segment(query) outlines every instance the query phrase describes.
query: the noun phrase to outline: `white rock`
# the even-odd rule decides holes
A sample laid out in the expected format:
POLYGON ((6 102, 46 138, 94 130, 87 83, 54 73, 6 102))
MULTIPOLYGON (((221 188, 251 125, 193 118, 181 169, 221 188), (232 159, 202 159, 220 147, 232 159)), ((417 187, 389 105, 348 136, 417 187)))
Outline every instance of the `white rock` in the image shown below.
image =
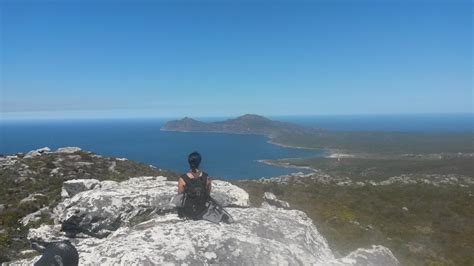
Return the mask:
POLYGON ((27 153, 23 158, 31 158, 39 156, 45 153, 46 153, 50 152, 50 148, 46 147, 41 148, 36 150, 33 150, 27 153))
POLYGON ((263 196, 264 202, 265 202, 269 205, 274 206, 280 208, 286 208, 286 209, 290 208, 290 206, 288 202, 277 199, 277 198, 273 193, 269 192, 265 192, 263 196))
MULTIPOLYGON (((39 228, 30 230, 28 237, 32 242, 42 243, 62 240, 66 238, 61 229, 66 225, 75 224, 79 228, 94 233, 101 238, 85 235, 70 240, 78 250, 80 258, 79 265, 148 265, 161 264, 202 265, 207 264, 232 265, 398 265, 398 261, 388 249, 377 245, 369 249, 358 249, 344 258, 336 259, 326 241, 305 213, 299 211, 280 208, 240 208, 248 203, 248 195, 226 183, 216 182, 215 191, 227 192, 233 195, 228 199, 220 199, 235 207, 226 207, 235 222, 231 224, 215 224, 202 220, 196 221, 180 219, 174 211, 166 212, 169 207, 169 200, 177 191, 177 182, 161 177, 137 177, 123 182, 103 181, 92 189, 84 191, 62 201, 55 210, 57 225, 43 225, 39 228), (155 208, 161 210, 151 216, 145 216, 142 223, 132 223, 131 219, 155 208), (62 228, 60 223, 68 221, 62 228)), ((14 262, 13 266, 19 263, 34 263, 39 257, 31 259, 14 262)), ((266 195, 268 199, 278 200, 272 195, 266 195)))
POLYGON ((97 186, 100 186, 100 181, 95 179, 74 179, 72 180, 64 181, 61 194, 62 198, 67 197, 72 197, 77 194, 84 191, 92 189, 97 186))
POLYGON ((400 264, 393 254, 388 248, 378 245, 374 245, 369 249, 358 249, 352 252, 345 257, 331 261, 319 264, 322 265, 332 266, 347 265, 354 265, 377 266, 395 266, 400 264))
POLYGON ((29 195, 25 198, 20 201, 19 206, 35 206, 36 209, 41 208, 44 203, 46 199, 46 197, 44 194, 38 193, 34 193, 29 195))
POLYGON ((219 203, 224 206, 232 206, 245 207, 249 207, 249 197, 248 193, 244 190, 228 182, 217 180, 213 180, 212 183, 211 196, 219 203))
POLYGON ((57 224, 55 225, 42 225, 38 228, 30 229, 28 233, 28 239, 32 242, 48 243, 58 241, 69 239, 64 235, 64 233, 60 231, 61 227, 62 226, 57 224))
POLYGON ((50 175, 56 175, 60 172, 60 168, 57 167, 57 168, 52 169, 50 173, 50 175))
POLYGON ((82 150, 80 149, 82 148, 76 147, 61 147, 63 148, 58 148, 56 151, 56 153, 74 153, 82 150))
MULTIPOLYGON (((210 263, 224 265, 385 265, 399 265, 397 260, 387 248, 380 246, 374 246, 370 249, 359 249, 340 259, 335 258, 326 241, 320 234, 309 218, 303 212, 295 210, 250 208, 228 208, 229 213, 234 217, 235 223, 218 225, 204 221, 192 221, 179 219, 176 214, 169 214, 161 215, 137 225, 120 227, 106 238, 82 238, 70 239, 76 247, 80 256, 80 265, 132 265, 175 264, 202 265, 210 263)), ((42 237, 57 241, 63 239, 58 227, 44 226, 31 232, 28 237, 43 241, 42 237)))
MULTIPOLYGON (((166 177, 142 177, 132 178, 123 182, 106 181, 100 182, 94 179, 72 180, 64 182, 62 195, 67 199, 56 207, 54 211, 56 220, 62 223, 66 222, 83 232, 104 236, 111 232, 121 225, 129 223, 134 217, 146 215, 152 212, 168 212, 174 210, 175 206, 170 203, 173 196, 177 194, 177 181, 167 181, 166 177)), ((226 181, 213 181, 212 196, 223 206, 249 207, 249 196, 244 190, 227 182, 226 181)))
POLYGON ((33 255, 37 253, 37 251, 30 249, 28 250, 24 250, 19 253, 23 256, 29 256, 33 255))

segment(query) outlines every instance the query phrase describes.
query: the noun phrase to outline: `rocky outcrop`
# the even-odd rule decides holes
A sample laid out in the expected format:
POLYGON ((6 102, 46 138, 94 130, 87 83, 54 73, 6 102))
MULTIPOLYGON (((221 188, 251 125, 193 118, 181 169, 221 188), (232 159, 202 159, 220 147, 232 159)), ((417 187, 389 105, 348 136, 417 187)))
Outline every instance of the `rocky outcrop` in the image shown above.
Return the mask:
MULTIPOLYGON (((175 207, 171 202, 173 196, 177 194, 177 181, 168 181, 166 177, 144 177, 132 178, 123 182, 88 180, 89 179, 65 181, 62 189, 69 195, 74 195, 58 205, 55 210, 57 222, 63 224, 66 231, 73 233, 85 233, 100 237, 105 236, 119 227, 130 222, 134 219, 140 219, 153 213, 164 213, 173 211, 175 207)), ((249 207, 249 196, 245 191, 224 181, 214 181, 211 196, 224 206, 249 207)))
MULTIPOLYGON (((76 237, 70 239, 79 252, 81 265, 124 265, 179 264, 204 265, 211 264, 234 265, 267 265, 271 264, 310 265, 398 265, 398 261, 386 247, 375 246, 370 249, 360 249, 342 258, 335 258, 326 241, 306 214, 300 211, 269 206, 257 208, 249 207, 247 193, 241 189, 224 181, 214 181, 213 197, 224 205, 235 222, 231 224, 216 224, 205 221, 181 220, 176 214, 170 200, 176 192, 177 183, 161 176, 132 178, 123 182, 103 181, 90 188, 62 201, 54 211, 55 224, 42 226, 29 232, 28 238, 33 242, 42 245, 67 238, 71 228, 64 225, 73 224, 78 231, 76 237)), ((39 257, 28 260, 16 261, 13 265, 35 262, 39 257)), ((277 197, 267 195, 268 199, 278 202, 277 197)), ((82 182, 77 179, 74 183, 82 182)))
POLYGON ((40 156, 43 154, 49 153, 51 148, 45 147, 35 150, 33 150, 27 153, 23 158, 28 159, 26 158, 31 158, 35 157, 40 156))

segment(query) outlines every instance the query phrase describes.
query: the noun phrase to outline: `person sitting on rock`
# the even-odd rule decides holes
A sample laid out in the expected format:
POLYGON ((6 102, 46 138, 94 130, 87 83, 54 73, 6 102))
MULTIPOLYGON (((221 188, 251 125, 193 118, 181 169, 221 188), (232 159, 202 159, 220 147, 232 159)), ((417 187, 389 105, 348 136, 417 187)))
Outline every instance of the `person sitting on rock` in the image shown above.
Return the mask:
POLYGON ((178 181, 178 194, 183 195, 182 201, 178 207, 178 214, 180 217, 195 220, 202 219, 217 223, 221 221, 228 222, 228 223, 232 222, 232 218, 216 201, 212 199, 210 195, 212 184, 211 180, 206 172, 200 170, 199 166, 201 162, 201 155, 197 152, 192 152, 188 157, 188 162, 191 170, 188 173, 181 175, 178 181))
POLYGON ((201 219, 206 209, 206 203, 209 199, 212 183, 212 182, 207 173, 200 170, 199 166, 201 162, 201 155, 197 152, 192 152, 188 157, 188 162, 191 170, 188 173, 181 175, 178 181, 178 193, 183 193, 184 195, 181 212, 180 215, 195 220, 201 219))

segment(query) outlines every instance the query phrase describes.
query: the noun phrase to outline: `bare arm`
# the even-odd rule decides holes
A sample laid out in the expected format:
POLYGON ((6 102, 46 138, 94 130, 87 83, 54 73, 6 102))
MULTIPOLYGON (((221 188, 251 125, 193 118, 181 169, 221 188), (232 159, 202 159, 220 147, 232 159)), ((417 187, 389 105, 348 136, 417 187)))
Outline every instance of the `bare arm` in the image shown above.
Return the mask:
POLYGON ((183 178, 180 177, 178 181, 178 192, 179 194, 184 193, 185 187, 185 180, 184 182, 183 178))
POLYGON ((210 196, 210 194, 212 185, 212 181, 210 177, 208 177, 207 180, 207 184, 206 188, 207 186, 207 191, 210 196))

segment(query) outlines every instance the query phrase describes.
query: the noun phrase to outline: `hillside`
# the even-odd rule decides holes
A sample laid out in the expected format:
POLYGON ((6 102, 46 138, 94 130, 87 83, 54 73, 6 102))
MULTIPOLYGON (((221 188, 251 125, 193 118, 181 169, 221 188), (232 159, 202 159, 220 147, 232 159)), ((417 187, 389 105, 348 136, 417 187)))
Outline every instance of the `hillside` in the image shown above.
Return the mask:
POLYGON ((0 156, 0 262, 24 256, 20 251, 27 249, 30 245, 26 239, 26 235, 30 227, 34 227, 42 223, 51 223, 49 216, 50 211, 61 199, 61 189, 64 181, 76 179, 90 179, 123 181, 132 176, 151 175, 165 175, 171 178, 176 178, 176 174, 149 166, 141 163, 119 158, 106 157, 82 150, 76 147, 67 147, 52 151, 48 148, 34 150, 26 154, 20 153, 14 155, 0 156))
POLYGON ((250 195, 241 188, 224 181, 214 180, 211 196, 223 205, 234 218, 235 223, 218 225, 204 221, 192 221, 179 219, 171 199, 177 192, 176 176, 172 173, 121 158, 104 157, 75 148, 65 148, 52 152, 47 147, 25 154, 1 157, 0 161, 2 169, 1 181, 9 184, 2 195, 0 218, 0 246, 1 262, 13 261, 13 265, 31 264, 38 260, 40 253, 48 243, 65 240, 69 240, 79 250, 80 264, 95 264, 108 265, 137 263, 142 264, 184 264, 201 265, 214 264, 237 265, 245 264, 256 265, 281 263, 290 264, 335 265, 399 265, 398 260, 389 249, 379 245, 364 246, 342 255, 331 249, 312 221, 304 212, 294 209, 270 193, 265 193, 262 204, 255 205, 250 202, 250 195))

